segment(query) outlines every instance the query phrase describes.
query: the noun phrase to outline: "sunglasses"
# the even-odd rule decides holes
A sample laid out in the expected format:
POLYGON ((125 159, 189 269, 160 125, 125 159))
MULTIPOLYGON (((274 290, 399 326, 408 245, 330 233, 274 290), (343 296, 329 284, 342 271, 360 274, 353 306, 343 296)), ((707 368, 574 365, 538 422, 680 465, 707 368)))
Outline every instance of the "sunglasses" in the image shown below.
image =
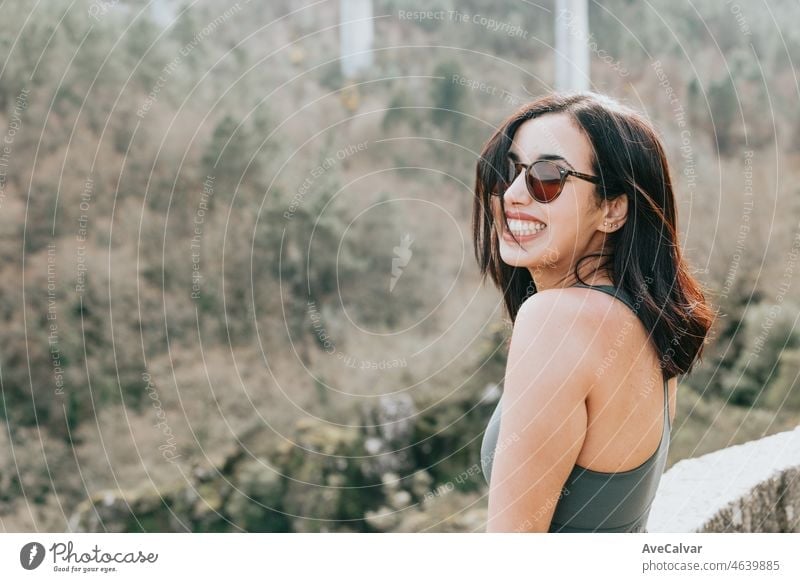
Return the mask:
POLYGON ((549 160, 539 160, 529 165, 513 161, 509 158, 507 176, 501 181, 504 188, 500 191, 493 191, 492 195, 501 196, 504 192, 514 181, 521 172, 525 171, 525 181, 529 195, 536 201, 542 203, 549 203, 554 201, 561 193, 568 176, 573 176, 596 184, 600 183, 600 179, 594 176, 567 169, 549 160))

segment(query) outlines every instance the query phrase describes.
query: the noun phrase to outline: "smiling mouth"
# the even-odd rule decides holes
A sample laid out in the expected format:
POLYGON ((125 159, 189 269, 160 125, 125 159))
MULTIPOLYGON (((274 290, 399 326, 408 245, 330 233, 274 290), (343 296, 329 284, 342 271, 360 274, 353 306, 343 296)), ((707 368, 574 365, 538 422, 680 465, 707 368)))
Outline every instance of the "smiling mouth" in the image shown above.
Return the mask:
POLYGON ((536 221, 513 219, 508 219, 509 231, 511 233, 516 237, 525 237, 537 234, 545 229, 547 225, 543 223, 536 221))

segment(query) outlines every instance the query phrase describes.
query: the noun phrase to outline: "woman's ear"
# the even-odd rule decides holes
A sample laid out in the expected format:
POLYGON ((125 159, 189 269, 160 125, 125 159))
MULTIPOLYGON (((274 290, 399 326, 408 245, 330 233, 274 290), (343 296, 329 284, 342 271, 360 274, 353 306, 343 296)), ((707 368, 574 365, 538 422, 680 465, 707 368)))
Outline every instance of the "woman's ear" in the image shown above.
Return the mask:
POLYGON ((625 194, 621 194, 612 199, 607 199, 603 200, 602 205, 601 223, 597 229, 607 233, 615 232, 620 229, 627 219, 628 203, 628 199, 625 194))

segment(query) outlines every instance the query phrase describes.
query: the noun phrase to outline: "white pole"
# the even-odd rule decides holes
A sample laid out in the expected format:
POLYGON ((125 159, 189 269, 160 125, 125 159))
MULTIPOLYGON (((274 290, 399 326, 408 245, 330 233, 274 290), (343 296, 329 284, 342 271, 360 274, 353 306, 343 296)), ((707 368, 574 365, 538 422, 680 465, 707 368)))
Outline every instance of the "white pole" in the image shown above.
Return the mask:
POLYGON ((555 57, 555 86, 557 91, 578 91, 590 89, 589 31, 587 0, 557 0, 556 8, 555 29, 556 48, 555 57))
POLYGON ((372 0, 340 0, 340 46, 341 68, 342 74, 346 77, 352 77, 371 66, 373 62, 373 54, 371 50, 373 45, 374 31, 372 0))

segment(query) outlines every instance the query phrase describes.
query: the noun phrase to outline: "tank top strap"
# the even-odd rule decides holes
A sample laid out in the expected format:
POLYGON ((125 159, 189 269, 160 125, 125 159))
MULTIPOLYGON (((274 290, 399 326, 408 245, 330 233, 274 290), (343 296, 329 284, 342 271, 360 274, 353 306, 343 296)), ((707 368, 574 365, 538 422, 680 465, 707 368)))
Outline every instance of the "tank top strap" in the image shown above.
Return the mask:
POLYGON ((664 395, 664 425, 667 430, 671 431, 671 424, 669 416, 669 397, 668 378, 663 377, 664 395))
POLYGON ((631 308, 638 317, 638 306, 634 304, 629 295, 622 287, 618 287, 611 285, 588 285, 579 283, 572 286, 575 287, 595 289, 610 295, 619 299, 631 308))

